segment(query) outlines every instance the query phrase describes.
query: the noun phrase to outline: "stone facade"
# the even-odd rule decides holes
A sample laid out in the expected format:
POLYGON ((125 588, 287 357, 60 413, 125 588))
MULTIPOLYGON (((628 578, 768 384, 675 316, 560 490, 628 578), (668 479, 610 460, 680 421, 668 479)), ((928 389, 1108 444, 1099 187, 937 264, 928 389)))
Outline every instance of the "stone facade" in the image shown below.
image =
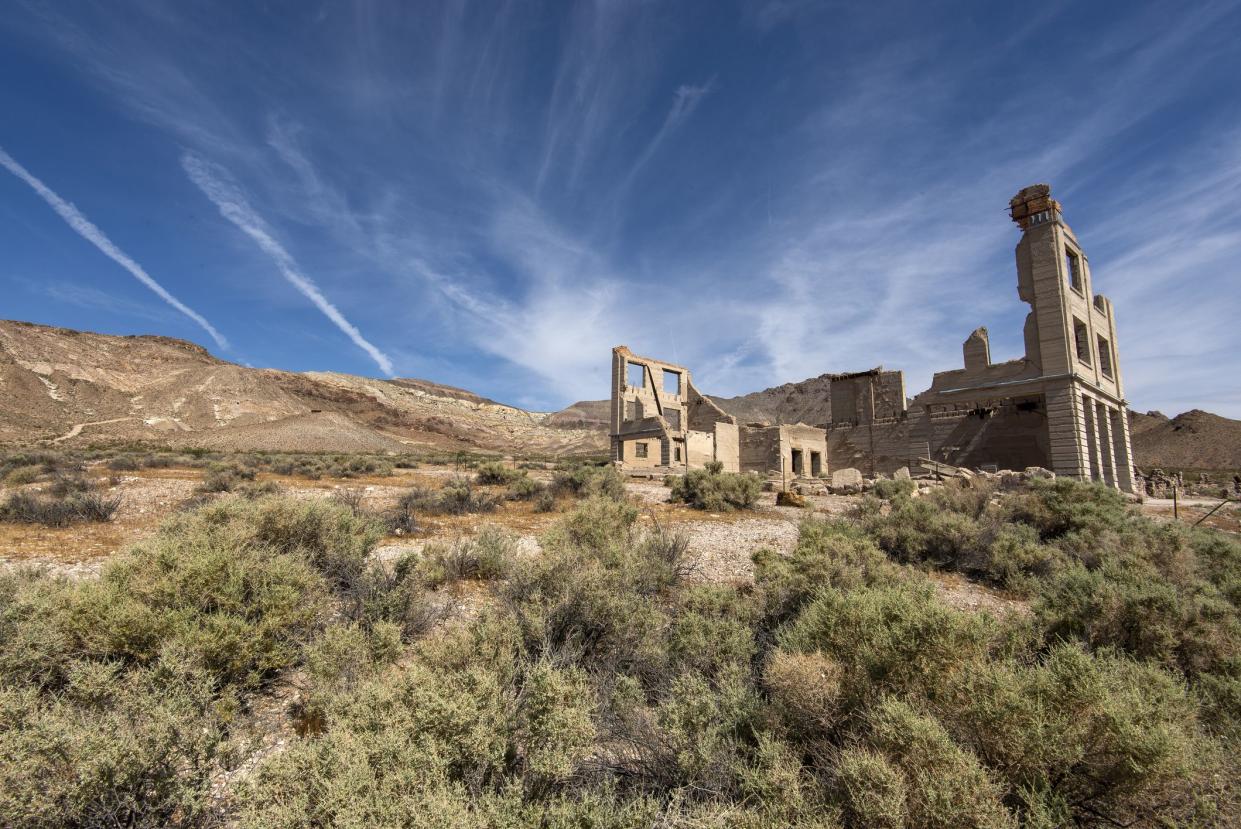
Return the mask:
POLYGON ((723 462, 726 468, 795 477, 822 477, 831 469, 856 468, 871 476, 917 466, 922 459, 981 469, 1049 468, 1058 475, 1101 482, 1130 493, 1135 486, 1127 407, 1123 394, 1113 305, 1104 295, 1094 293, 1089 261, 1046 184, 1021 190, 1009 203, 1010 215, 1023 234, 1016 248, 1018 297, 1031 306, 1024 325, 1025 356, 1000 363, 992 363, 987 329, 978 327, 964 342, 962 368, 936 373, 930 388, 907 401, 902 372, 881 369, 829 376, 826 422, 820 424, 742 425, 695 389, 685 368, 634 356, 624 346, 613 350, 612 458, 626 468, 696 468, 713 459, 723 462), (655 385, 665 372, 684 378, 677 394, 655 385), (630 385, 625 377, 635 364, 645 367, 630 385), (633 447, 642 442, 650 444, 641 458, 633 447))

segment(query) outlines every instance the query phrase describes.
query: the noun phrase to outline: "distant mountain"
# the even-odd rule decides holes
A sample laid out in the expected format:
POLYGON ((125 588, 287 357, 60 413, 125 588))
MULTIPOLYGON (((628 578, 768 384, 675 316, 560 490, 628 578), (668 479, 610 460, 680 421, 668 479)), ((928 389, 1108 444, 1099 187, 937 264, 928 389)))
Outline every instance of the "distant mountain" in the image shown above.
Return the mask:
POLYGON ((766 422, 771 424, 804 423, 811 425, 821 425, 831 421, 830 400, 831 375, 825 374, 795 383, 789 383, 740 396, 729 398, 711 397, 719 406, 736 417, 739 423, 766 422))
POLYGON ((63 445, 132 440, 179 446, 286 451, 405 451, 417 447, 556 453, 605 451, 608 440, 595 429, 549 426, 550 415, 499 404, 463 389, 417 379, 380 380, 326 372, 299 373, 243 367, 217 358, 195 343, 159 336, 113 336, 13 321, 0 321, 0 443, 54 442, 63 445))
POLYGON ((1169 418, 1159 412, 1130 413, 1131 438, 1138 466, 1143 469, 1164 468, 1241 470, 1241 422, 1196 409, 1169 418))

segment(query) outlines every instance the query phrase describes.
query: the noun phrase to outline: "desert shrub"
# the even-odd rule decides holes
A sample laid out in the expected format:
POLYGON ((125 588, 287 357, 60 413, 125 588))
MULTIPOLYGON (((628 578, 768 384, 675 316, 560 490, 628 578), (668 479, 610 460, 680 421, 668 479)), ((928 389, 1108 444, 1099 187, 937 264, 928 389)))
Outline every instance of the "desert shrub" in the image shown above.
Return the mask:
POLYGON ((859 587, 847 592, 836 588, 822 588, 792 622, 780 631, 776 641, 784 650, 797 653, 825 653, 841 664, 841 701, 845 710, 861 707, 881 693, 918 696, 934 694, 943 677, 953 672, 963 662, 984 656, 990 641, 987 617, 955 611, 938 600, 931 584, 914 582, 872 587, 859 587))
MULTIPOLYGON (((946 508, 929 498, 895 500, 888 515, 874 514, 865 523, 865 527, 882 549, 900 561, 907 563, 927 562, 935 566, 959 569, 967 569, 977 563, 981 529, 977 521, 966 513, 946 508)), ((958 492, 973 492, 961 488, 958 492)))
POLYGON ((1027 524, 1035 528, 1043 540, 1062 539, 1068 536, 1084 536, 1088 539, 1097 538, 1107 530, 1122 530, 1134 520, 1122 495, 1114 489, 1098 484, 1083 484, 1068 478, 1058 478, 1050 481, 1039 479, 1031 481, 1027 487, 1017 492, 1008 494, 1003 501, 1004 517, 1008 520, 1027 524))
POLYGON ((510 467, 499 461, 491 461, 479 465, 476 470, 474 481, 480 485, 506 485, 526 476, 523 471, 510 467))
POLYGON ((3 480, 6 485, 13 486, 20 486, 34 482, 40 479, 44 473, 41 465, 33 464, 31 465, 17 466, 8 471, 3 480))
POLYGON ((139 464, 132 456, 126 455, 120 455, 109 460, 106 464, 107 468, 114 471, 135 471, 140 468, 139 464))
POLYGON ((1078 825, 1127 825, 1138 819, 1178 826, 1210 804, 1195 803, 1196 765, 1211 753, 1198 737, 1192 701, 1183 684, 1167 671, 1114 654, 1089 655, 1075 646, 1059 646, 1035 663, 1010 660, 968 663, 963 671, 947 675, 947 687, 934 706, 942 721, 989 766, 999 771, 1012 799, 1031 815, 1060 815, 1060 822, 1078 825))
POLYGON ((866 533, 846 522, 806 519, 800 526, 798 542, 790 554, 784 555, 764 548, 754 553, 755 581, 763 600, 768 626, 774 626, 790 618, 819 590, 829 587, 848 590, 861 586, 884 583, 899 578, 899 569, 890 562, 866 533))
POLYGON ((719 512, 752 508, 757 502, 761 489, 761 481, 754 475, 722 472, 722 465, 715 461, 710 469, 690 470, 672 485, 671 500, 684 502, 695 508, 719 512))
POLYGON ((211 786, 224 735, 210 676, 168 655, 146 668, 122 674, 114 664, 76 661, 67 665, 67 681, 58 695, 45 695, 30 687, 0 687, 0 811, 6 825, 28 827, 86 827, 107 826, 156 827, 197 825, 209 817, 211 786))
POLYGON ((282 493, 282 489, 276 481, 268 480, 264 481, 250 481, 244 482, 235 487, 233 492, 239 497, 251 500, 272 496, 277 496, 282 493))
POLYGON ((547 491, 547 486, 522 474, 509 484, 506 496, 509 500, 519 500, 528 501, 535 500, 547 491))
POLYGON ((770 655, 764 668, 762 681, 772 707, 792 739, 802 744, 813 745, 831 733, 840 721, 841 674, 842 670, 838 663, 821 652, 799 653, 776 649, 770 655))
POLYGON ((903 774, 880 754, 864 748, 848 748, 841 752, 836 769, 837 780, 849 825, 856 827, 873 827, 877 829, 903 829, 907 824, 907 786, 903 774))
POLYGON ((46 492, 54 497, 62 498, 72 494, 93 491, 96 487, 95 482, 81 476, 73 474, 58 474, 53 477, 51 484, 47 487, 46 492))
POLYGON ((334 490, 332 497, 335 502, 344 506, 356 515, 363 513, 362 504, 366 494, 364 489, 356 487, 345 487, 334 490))
POLYGON ((887 696, 866 715, 866 737, 871 746, 881 752, 905 777, 905 802, 909 824, 930 829, 956 829, 961 826, 979 829, 1017 829, 1017 820, 1002 803, 1005 791, 981 764, 976 756, 955 742, 941 724, 931 716, 920 714, 904 702, 887 696))
POLYGON ((1018 593, 1029 595, 1037 590, 1041 582, 1065 566, 1066 558, 1056 547, 1041 543, 1036 530, 1028 525, 1007 523, 993 523, 984 528, 979 541, 979 556, 973 563, 972 571, 1003 587, 1018 593))
POLYGON ((499 502, 497 497, 474 489, 468 479, 458 478, 448 483, 439 493, 433 508, 440 513, 457 515, 490 512, 495 510, 499 502))
POLYGON ((545 489, 537 495, 534 500, 534 511, 540 513, 545 513, 554 512, 557 507, 557 502, 555 496, 550 490, 545 489))
POLYGON ((555 494, 569 494, 583 498, 601 496, 617 500, 624 500, 626 496, 623 479, 617 469, 610 464, 605 466, 578 465, 557 473, 552 481, 551 488, 555 494))
POLYGON ((438 544, 429 544, 423 549, 417 567, 419 577, 428 587, 435 588, 451 582, 469 579, 480 580, 491 580, 502 578, 508 571, 515 553, 514 539, 500 528, 488 525, 475 538, 458 540, 450 545, 438 544))
POLYGON ((871 494, 878 498, 889 501, 908 496, 917 488, 910 478, 898 479, 881 478, 876 480, 871 490, 871 494))
POLYGON ((208 468, 197 490, 204 493, 231 492, 244 481, 253 481, 256 476, 255 470, 235 464, 223 465, 218 464, 208 468))
POLYGON ((106 522, 112 519, 122 503, 121 496, 109 496, 94 490, 73 492, 62 497, 38 495, 27 491, 12 493, 0 506, 0 520, 22 523, 32 523, 52 527, 63 527, 78 522, 106 522))

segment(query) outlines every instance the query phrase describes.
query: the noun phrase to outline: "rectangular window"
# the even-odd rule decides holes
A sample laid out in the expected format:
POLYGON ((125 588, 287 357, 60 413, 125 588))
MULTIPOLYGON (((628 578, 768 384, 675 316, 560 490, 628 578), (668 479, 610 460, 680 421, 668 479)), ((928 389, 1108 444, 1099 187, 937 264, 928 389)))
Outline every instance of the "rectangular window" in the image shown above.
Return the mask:
POLYGON ((681 392, 681 376, 680 372, 665 370, 663 372, 663 389, 665 393, 676 396, 679 396, 681 392))
POLYGON ((636 388, 645 388, 645 365, 630 362, 627 365, 627 383, 629 387, 636 388))
POLYGON ((1080 255, 1065 246, 1065 263, 1066 277, 1071 288, 1079 293, 1084 293, 1083 285, 1081 263, 1080 255))
POLYGON ((1110 379, 1113 377, 1113 369, 1109 341, 1102 336, 1098 336, 1097 340, 1099 356, 1099 364, 1102 374, 1110 379))
POLYGON ((678 409, 665 409, 664 415, 671 429, 675 431, 681 431, 681 411, 678 409))
POLYGON ((1091 351, 1089 341, 1088 330, 1086 324, 1080 320, 1074 318, 1074 332, 1076 355, 1078 360, 1085 365, 1091 365, 1091 351))
POLYGON ((678 444, 674 446, 674 458, 677 463, 682 462, 682 447, 678 444))
POLYGON ((640 459, 644 459, 648 457, 648 444, 644 442, 634 443, 634 457, 640 459))

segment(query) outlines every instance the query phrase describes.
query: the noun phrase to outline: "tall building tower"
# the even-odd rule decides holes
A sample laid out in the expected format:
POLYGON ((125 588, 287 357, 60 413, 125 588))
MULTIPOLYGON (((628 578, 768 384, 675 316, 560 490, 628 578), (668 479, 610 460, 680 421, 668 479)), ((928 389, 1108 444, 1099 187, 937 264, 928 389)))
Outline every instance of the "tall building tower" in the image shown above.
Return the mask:
POLYGON ((1051 467, 1057 474, 1103 482, 1126 491, 1134 491, 1133 466, 1127 406, 1124 398, 1112 302, 1100 294, 1093 294, 1089 260, 1062 215, 1060 204, 1051 197, 1049 185, 1039 184, 1022 189, 1010 202, 1011 217, 1023 232, 1016 249, 1019 297, 1032 306, 1025 324, 1026 359, 1041 377, 1047 413, 1051 467))

